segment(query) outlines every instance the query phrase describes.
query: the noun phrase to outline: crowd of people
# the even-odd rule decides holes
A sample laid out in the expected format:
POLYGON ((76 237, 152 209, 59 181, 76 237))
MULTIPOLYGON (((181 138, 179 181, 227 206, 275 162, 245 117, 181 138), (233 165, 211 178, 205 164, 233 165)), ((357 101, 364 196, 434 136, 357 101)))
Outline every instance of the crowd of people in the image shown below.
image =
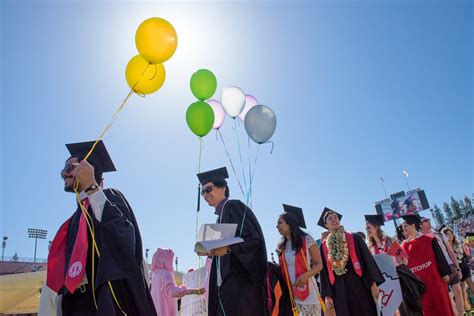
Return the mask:
POLYGON ((92 154, 87 156, 95 142, 86 142, 66 145, 70 153, 61 174, 66 192, 75 192, 77 199, 76 211, 59 229, 53 241, 48 259, 47 288, 60 295, 56 309, 47 311, 43 300, 39 315, 150 315, 177 316, 177 299, 187 295, 207 295, 208 315, 240 316, 245 315, 299 315, 303 316, 336 315, 377 315, 380 311, 380 285, 386 280, 373 257, 380 254, 391 255, 398 274, 403 297, 397 315, 461 315, 470 308, 466 288, 474 293, 470 266, 474 237, 468 232, 463 243, 449 226, 434 231, 428 218, 420 217, 416 214, 403 215, 403 224, 397 228, 397 236, 389 237, 383 231, 384 219, 382 215, 369 214, 365 216, 367 238, 361 234, 348 232, 341 223, 343 214, 325 207, 316 223, 324 229, 320 244, 303 230, 307 227, 302 208, 284 204, 276 226, 282 240, 276 247, 279 262, 268 262, 264 235, 254 212, 240 200, 232 200, 227 182, 228 174, 225 167, 197 174, 204 200, 215 209, 217 223, 237 224, 237 236, 243 238, 242 242, 214 249, 204 254, 210 261, 211 267, 206 287, 192 288, 177 285, 173 277, 173 250, 159 248, 153 256, 150 285, 146 263, 144 264, 140 232, 131 206, 119 190, 103 188, 103 173, 116 170, 102 140, 96 144, 92 154))

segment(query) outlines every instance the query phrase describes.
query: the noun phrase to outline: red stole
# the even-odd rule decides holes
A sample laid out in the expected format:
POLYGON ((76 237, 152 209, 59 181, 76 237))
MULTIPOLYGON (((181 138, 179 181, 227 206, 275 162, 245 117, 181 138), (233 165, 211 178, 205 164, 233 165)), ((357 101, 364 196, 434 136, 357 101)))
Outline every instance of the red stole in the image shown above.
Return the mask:
MULTIPOLYGON (((74 245, 67 270, 65 269, 66 261, 66 253, 69 228, 72 217, 62 224, 53 241, 48 255, 47 274, 47 286, 57 293, 64 286, 72 293, 76 290, 83 280, 86 269, 87 253, 88 249, 87 228, 86 220, 83 213, 81 212, 76 239, 74 245), (64 275, 65 270, 67 276, 64 275)), ((86 210, 89 208, 89 202, 87 198, 83 201, 83 205, 86 210)))
MULTIPOLYGON (((356 273, 359 277, 362 277, 363 273, 361 265, 356 253, 354 243, 353 236, 351 233, 345 232, 346 242, 347 240, 350 258, 354 269, 356 273)), ((332 266, 329 261, 328 253, 329 253, 327 245, 325 239, 322 244, 323 246, 323 252, 326 259, 326 264, 328 273, 330 284, 334 286, 335 278, 334 272, 332 266)))
MULTIPOLYGON (((306 236, 302 236, 302 245, 298 252, 295 253, 295 280, 300 276, 308 271, 308 266, 306 256, 304 252, 306 252, 306 236)), ((279 257, 280 268, 289 289, 291 294, 292 290, 292 286, 288 274, 287 264, 286 263, 284 250, 279 257)), ((294 295, 303 301, 309 296, 310 292, 308 280, 303 287, 295 287, 295 291, 294 295)))

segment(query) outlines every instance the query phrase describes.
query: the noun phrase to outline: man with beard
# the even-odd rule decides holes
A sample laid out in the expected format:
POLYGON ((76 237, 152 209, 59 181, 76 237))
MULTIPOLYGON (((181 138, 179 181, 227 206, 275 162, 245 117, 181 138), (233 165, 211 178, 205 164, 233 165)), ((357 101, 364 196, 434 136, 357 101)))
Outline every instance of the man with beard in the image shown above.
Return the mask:
POLYGON ((347 232, 340 223, 342 215, 326 207, 319 218, 318 225, 330 231, 330 235, 321 243, 321 255, 323 263, 323 269, 321 273, 321 295, 325 298, 326 314, 332 315, 335 309, 335 314, 339 316, 360 315, 375 315, 377 310, 376 303, 379 293, 378 285, 385 281, 366 244, 358 234, 347 232))
POLYGON ((202 173, 197 175, 202 186, 201 193, 208 204, 215 208, 215 213, 218 217, 217 223, 238 224, 236 233, 236 237, 241 237, 244 241, 240 243, 212 250, 210 254, 213 257, 209 285, 209 292, 208 311, 210 316, 218 315, 233 316, 240 316, 244 315, 261 316, 268 314, 268 306, 265 294, 265 286, 267 273, 267 257, 264 237, 259 223, 253 211, 239 200, 229 200, 229 190, 226 180, 228 176, 227 169, 225 167, 202 173))
POLYGON ((61 172, 66 192, 78 192, 80 201, 77 200, 76 212, 60 227, 52 243, 48 258, 47 286, 62 296, 61 310, 63 315, 157 315, 148 289, 144 274, 141 235, 133 211, 120 191, 113 189, 102 189, 102 173, 116 171, 115 167, 102 141, 99 141, 87 161, 83 160, 96 142, 75 143, 66 145, 71 155, 61 172))

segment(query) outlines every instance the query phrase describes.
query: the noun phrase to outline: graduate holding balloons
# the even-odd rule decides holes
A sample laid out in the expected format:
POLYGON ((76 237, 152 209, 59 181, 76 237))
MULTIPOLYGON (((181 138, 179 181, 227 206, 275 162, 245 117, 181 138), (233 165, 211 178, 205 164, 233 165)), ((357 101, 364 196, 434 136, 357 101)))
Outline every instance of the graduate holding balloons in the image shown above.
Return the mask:
POLYGON ((173 55, 177 46, 177 33, 169 22, 161 18, 151 18, 146 20, 138 27, 135 39, 139 55, 134 56, 127 65, 125 74, 127 82, 131 89, 127 96, 95 142, 91 142, 67 145, 71 155, 70 160, 76 160, 78 166, 71 166, 63 170, 62 177, 69 183, 67 191, 76 192, 77 208, 70 219, 61 226, 52 243, 48 259, 47 287, 62 295, 61 310, 63 315, 135 315, 152 316, 157 314, 149 292, 144 271, 143 251, 139 229, 130 206, 120 192, 109 189, 103 190, 97 184, 101 182, 101 173, 116 170, 103 144, 100 140, 112 125, 127 101, 134 93, 144 95, 158 91, 165 81, 165 69, 163 63, 173 55), (93 165, 97 176, 94 180, 93 165))

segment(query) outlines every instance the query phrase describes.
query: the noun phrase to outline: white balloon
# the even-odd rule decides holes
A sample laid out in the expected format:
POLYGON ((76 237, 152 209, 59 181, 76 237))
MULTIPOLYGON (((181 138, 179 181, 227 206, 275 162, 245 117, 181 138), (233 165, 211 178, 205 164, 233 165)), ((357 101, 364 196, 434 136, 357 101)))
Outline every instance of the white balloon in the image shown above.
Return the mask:
POLYGON ((223 124, 225 118, 225 114, 224 110, 221 105, 217 100, 211 99, 206 101, 212 108, 214 112, 215 119, 214 120, 213 128, 215 129, 219 129, 223 124))
POLYGON ((240 120, 243 122, 244 122, 245 118, 246 115, 249 110, 258 104, 258 101, 251 95, 246 95, 246 103, 243 110, 242 111, 239 115, 240 120))
POLYGON ((243 91, 237 87, 233 86, 231 87, 227 87, 223 89, 221 96, 221 104, 225 111, 230 117, 234 118, 238 116, 242 111, 245 107, 246 97, 243 91))

